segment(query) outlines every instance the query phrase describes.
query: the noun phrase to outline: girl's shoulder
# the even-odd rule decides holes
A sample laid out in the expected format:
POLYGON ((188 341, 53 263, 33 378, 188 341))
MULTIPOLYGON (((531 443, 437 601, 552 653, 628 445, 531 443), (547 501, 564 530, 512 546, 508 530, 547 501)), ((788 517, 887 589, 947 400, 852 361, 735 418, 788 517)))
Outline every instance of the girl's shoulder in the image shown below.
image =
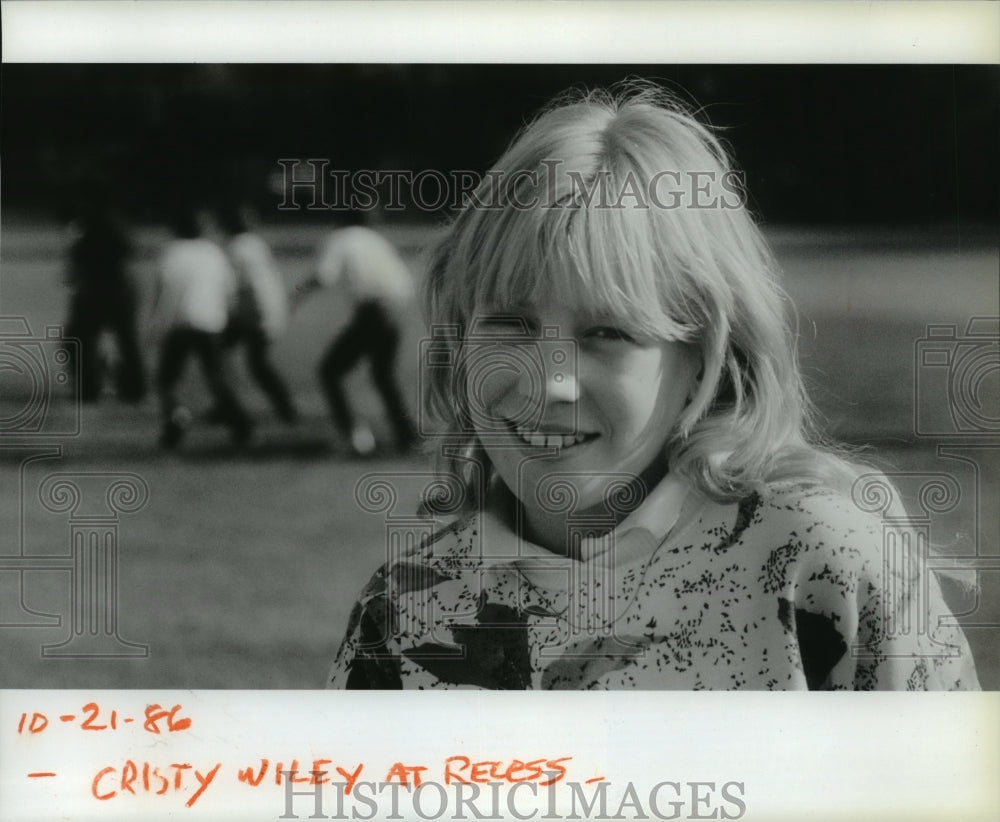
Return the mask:
POLYGON ((884 523, 880 516, 858 504, 849 492, 807 482, 783 481, 772 483, 734 503, 710 503, 703 511, 701 522, 704 533, 714 541, 713 553, 729 552, 735 549, 749 562, 754 556, 764 564, 779 554, 787 558, 796 557, 802 560, 868 565, 880 556, 884 539, 884 523))
POLYGON ((848 493, 806 482, 779 482, 769 484, 735 502, 709 502, 702 506, 696 523, 662 545, 654 562, 668 569, 685 562, 694 585, 732 578, 748 590, 756 590, 764 602, 774 595, 787 602, 833 612, 859 597, 866 599, 882 588, 885 537, 879 517, 858 507, 848 493))
POLYGON ((788 480, 770 483, 759 494, 762 516, 772 521, 795 526, 802 530, 818 529, 825 532, 851 533, 881 531, 881 518, 876 510, 857 499, 850 489, 837 489, 821 483, 788 480))

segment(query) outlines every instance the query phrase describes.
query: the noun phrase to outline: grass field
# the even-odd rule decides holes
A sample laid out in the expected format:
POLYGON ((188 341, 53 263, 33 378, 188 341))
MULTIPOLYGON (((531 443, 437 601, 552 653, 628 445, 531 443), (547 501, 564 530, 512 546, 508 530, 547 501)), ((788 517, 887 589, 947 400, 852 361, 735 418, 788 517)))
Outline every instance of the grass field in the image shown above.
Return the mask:
MULTIPOLYGON (((291 330, 273 352, 304 412, 301 424, 289 430, 273 420, 260 395, 235 362, 240 386, 261 426, 258 443, 242 454, 228 448, 224 431, 199 425, 178 455, 164 456, 155 447, 158 424, 154 401, 137 408, 119 405, 113 398, 81 410, 81 432, 30 448, 7 447, 0 449, 0 557, 67 554, 71 525, 68 514, 53 514, 39 504, 38 486, 52 472, 136 474, 150 487, 148 504, 119 520, 119 636, 149 646, 149 657, 129 659, 55 659, 42 657, 41 647, 61 642, 68 634, 69 572, 60 570, 0 571, 0 687, 305 688, 320 687, 355 593, 384 555, 383 517, 361 511, 353 496, 359 478, 372 472, 415 473, 429 468, 422 458, 351 460, 338 453, 314 377, 318 357, 347 316, 333 292, 319 294, 296 313, 291 330), (25 457, 47 451, 56 453, 26 464, 25 457)), ((998 257, 995 244, 962 247, 917 236, 871 235, 857 240, 849 234, 774 231, 771 236, 801 316, 803 365, 831 433, 852 443, 873 445, 882 463, 909 474, 953 473, 962 488, 962 500, 955 510, 931 518, 932 538, 964 553, 1000 554, 996 502, 1000 495, 996 451, 963 452, 965 457, 937 453, 951 425, 946 398, 930 396, 941 384, 938 372, 915 369, 917 346, 930 324, 955 324, 960 337, 971 316, 997 316, 998 257), (915 391, 918 383, 929 394, 918 421, 935 436, 915 438, 915 391), (978 487, 970 453, 978 460, 978 487)), ((7 225, 0 236, 0 315, 25 317, 36 335, 63 321, 67 296, 61 280, 65 239, 53 225, 7 225)), ((982 594, 978 603, 952 593, 956 611, 970 610, 968 631, 985 688, 1000 689, 1000 579, 994 572, 981 574, 982 594)), ((305 227, 268 231, 290 285, 305 278, 320 231, 305 227)), ((415 313, 405 330, 401 373, 409 401, 415 408, 417 351, 423 325, 415 313)), ((431 230, 417 227, 388 230, 418 272, 431 230)), ((160 233, 152 229, 140 232, 136 274, 147 295, 160 233)), ((352 377, 352 397, 383 437, 377 402, 362 371, 352 377)), ((206 405, 197 373, 185 385, 186 400, 196 412, 206 405)), ((51 420, 72 420, 75 408, 65 397, 52 396, 51 420)), ((404 482, 397 510, 413 510, 416 491, 404 482)), ((9 418, 16 399, 0 398, 0 418, 9 418)), ((996 390, 996 372, 985 387, 996 390)))

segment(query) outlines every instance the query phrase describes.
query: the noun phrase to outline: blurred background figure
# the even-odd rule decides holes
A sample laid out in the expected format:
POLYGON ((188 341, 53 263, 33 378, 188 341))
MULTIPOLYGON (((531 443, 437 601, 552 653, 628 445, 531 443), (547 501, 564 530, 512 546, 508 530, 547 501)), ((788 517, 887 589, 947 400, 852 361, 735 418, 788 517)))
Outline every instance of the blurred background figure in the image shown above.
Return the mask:
POLYGON ((355 455, 368 456, 377 448, 374 434, 368 425, 355 419, 344 392, 343 381, 362 357, 369 359, 372 380, 383 402, 393 430, 397 449, 402 453, 411 450, 417 441, 415 429, 406 409, 396 375, 396 360, 399 344, 401 319, 414 300, 415 289, 411 272, 392 244, 373 229, 365 226, 363 212, 353 210, 345 221, 345 226, 334 230, 320 246, 315 273, 300 289, 300 298, 320 287, 338 286, 352 304, 352 313, 347 325, 329 346, 320 363, 319 378, 334 424, 355 455))
POLYGON ((125 229, 114 217, 106 194, 97 187, 80 198, 71 228, 73 237, 69 250, 67 281, 71 292, 68 318, 65 330, 66 336, 79 339, 79 394, 84 402, 96 402, 100 397, 107 369, 100 345, 102 334, 107 330, 115 336, 118 359, 114 374, 116 392, 119 399, 132 403, 140 402, 147 393, 147 381, 136 328, 137 292, 128 267, 133 248, 125 229))
POLYGON ((252 423, 224 374, 224 334, 236 294, 236 279, 225 253, 217 244, 202 236, 197 217, 191 210, 181 209, 175 218, 173 227, 174 237, 164 248, 160 265, 158 287, 153 309, 155 326, 163 334, 157 379, 163 418, 160 445, 168 450, 178 446, 191 419, 191 413, 177 402, 176 391, 189 355, 198 356, 220 422, 230 428, 234 442, 239 445, 247 443, 252 435, 252 423))
MULTIPOLYGON (((226 346, 243 345, 248 369, 253 378, 267 396, 278 417, 289 425, 298 419, 286 383, 271 361, 270 348, 287 330, 289 311, 288 295, 270 248, 260 235, 251 230, 252 214, 247 206, 231 206, 220 214, 220 227, 227 240, 227 251, 235 273, 237 289, 234 308, 225 334, 226 346)), ((218 409, 213 409, 213 418, 221 417, 218 409)))

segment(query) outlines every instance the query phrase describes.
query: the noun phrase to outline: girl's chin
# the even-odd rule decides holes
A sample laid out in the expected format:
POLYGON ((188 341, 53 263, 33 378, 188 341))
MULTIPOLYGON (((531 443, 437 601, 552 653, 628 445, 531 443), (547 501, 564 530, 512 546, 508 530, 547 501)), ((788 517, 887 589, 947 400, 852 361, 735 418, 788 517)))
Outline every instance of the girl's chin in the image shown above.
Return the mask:
POLYGON ((644 496, 644 487, 637 488, 636 483, 640 478, 625 472, 594 470, 588 469, 566 470, 539 466, 539 471, 521 470, 521 491, 527 499, 548 501, 544 506, 550 514, 562 512, 578 514, 590 508, 603 505, 610 499, 644 496))
POLYGON ((666 475, 665 460, 656 460, 641 470, 605 458, 593 448, 583 461, 574 460, 571 453, 562 457, 542 458, 521 463, 516 470, 524 498, 549 501, 544 507, 550 515, 559 512, 581 515, 590 509, 605 510, 609 507, 619 512, 633 510, 666 475))

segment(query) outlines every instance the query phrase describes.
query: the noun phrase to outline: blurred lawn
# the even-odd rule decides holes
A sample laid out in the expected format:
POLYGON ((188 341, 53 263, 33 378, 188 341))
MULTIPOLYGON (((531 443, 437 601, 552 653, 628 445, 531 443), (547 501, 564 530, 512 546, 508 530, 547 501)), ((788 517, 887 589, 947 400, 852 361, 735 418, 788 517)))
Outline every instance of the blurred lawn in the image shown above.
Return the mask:
MULTIPOLYGON (((352 495, 358 479, 371 472, 418 472, 428 469, 421 459, 352 461, 336 455, 314 374, 319 356, 346 317, 335 293, 321 293, 301 307, 287 336, 275 347, 275 359, 298 396, 305 418, 294 430, 278 425, 237 363, 238 378, 261 425, 260 440, 248 454, 233 455, 221 430, 198 427, 179 455, 164 457, 154 449, 158 425, 153 399, 140 409, 120 406, 111 398, 82 412, 82 435, 61 442, 63 456, 18 469, 24 451, 5 450, 0 468, 0 555, 18 554, 20 538, 28 556, 68 552, 69 520, 41 509, 37 497, 38 482, 53 471, 132 472, 151 486, 148 506, 120 520, 119 632, 123 639, 150 645, 149 658, 126 660, 43 660, 40 647, 64 640, 69 626, 8 627, 24 620, 18 574, 0 571, 0 687, 312 688, 320 686, 356 592, 385 554, 382 517, 361 512, 352 495)), ((898 471, 955 472, 966 489, 972 487, 961 463, 937 455, 937 440, 914 437, 914 353, 928 323, 956 323, 961 333, 970 316, 997 316, 997 249, 983 245, 959 249, 922 242, 916 251, 886 235, 863 237, 777 230, 771 235, 801 317, 801 356, 814 395, 832 434, 855 444, 873 444, 881 461, 898 471)), ((5 225, 0 238, 0 315, 24 315, 35 333, 64 320, 66 293, 60 281, 65 238, 53 226, 5 225)), ((978 528, 971 523, 969 493, 955 516, 935 524, 935 536, 966 553, 978 538, 981 552, 998 554, 997 465, 994 457, 982 469, 978 528)), ((23 574, 23 607, 38 613, 68 614, 69 573, 48 571, 23 574)), ((305 279, 320 232, 312 228, 268 232, 290 285, 305 279)), ((984 687, 1000 689, 997 627, 968 628, 984 687)), ((401 373, 412 408, 416 406, 416 353, 423 326, 416 312, 405 330, 401 373)), ((1000 573, 982 574, 983 600, 966 622, 1000 624, 1000 573)), ((407 227, 388 231, 418 272, 430 230, 407 227)), ((136 273, 147 295, 160 233, 154 230, 140 233, 136 273)), ((351 378, 355 401, 382 434, 379 406, 363 373, 351 378)), ((194 367, 185 391, 195 412, 207 405, 194 367)), ((935 428, 949 424, 946 405, 926 409, 935 428)), ((411 511, 416 502, 406 489, 396 510, 411 511)), ((954 597, 954 608, 964 612, 976 604, 954 597)), ((63 399, 52 411, 66 416, 73 410, 63 399)))

